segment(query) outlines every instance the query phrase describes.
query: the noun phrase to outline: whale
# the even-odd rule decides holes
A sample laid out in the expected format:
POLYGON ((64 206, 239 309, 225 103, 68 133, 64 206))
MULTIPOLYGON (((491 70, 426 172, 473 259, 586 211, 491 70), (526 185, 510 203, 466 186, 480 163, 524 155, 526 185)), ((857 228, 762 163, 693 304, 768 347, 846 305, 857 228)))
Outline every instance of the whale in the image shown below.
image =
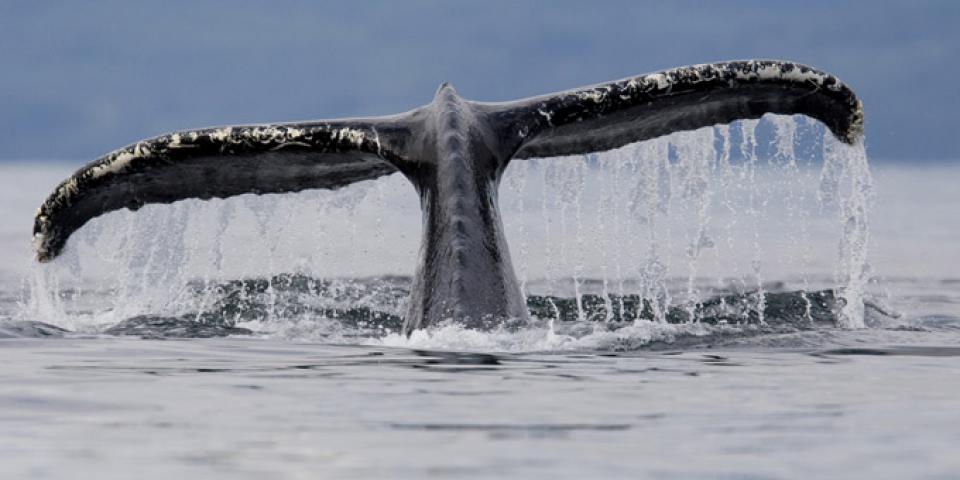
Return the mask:
POLYGON ((685 66, 546 95, 505 102, 480 102, 462 99, 451 85, 443 82, 428 105, 390 116, 205 128, 174 132, 134 143, 91 162, 58 185, 40 207, 34 221, 33 242, 38 262, 50 261, 62 253, 71 234, 93 218, 118 209, 136 210, 147 204, 167 204, 186 199, 224 198, 244 194, 279 194, 314 189, 334 189, 400 172, 418 193, 422 216, 422 238, 403 325, 404 333, 449 321, 468 328, 487 329, 512 319, 526 319, 529 314, 512 264, 498 204, 498 186, 509 163, 526 159, 590 154, 677 132, 760 117, 767 113, 805 115, 823 123, 836 138, 851 145, 863 137, 863 105, 851 89, 834 76, 806 65, 780 60, 744 60, 685 66))

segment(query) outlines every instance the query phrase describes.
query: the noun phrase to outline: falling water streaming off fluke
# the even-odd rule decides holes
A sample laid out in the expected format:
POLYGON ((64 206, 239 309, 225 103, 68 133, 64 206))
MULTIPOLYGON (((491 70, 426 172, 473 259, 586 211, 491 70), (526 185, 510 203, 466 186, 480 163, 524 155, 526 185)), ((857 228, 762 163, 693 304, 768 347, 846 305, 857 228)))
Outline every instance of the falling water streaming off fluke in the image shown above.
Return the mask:
MULTIPOLYGON (((717 308, 727 312, 724 322, 765 322, 769 296, 797 289, 806 301, 808 318, 816 307, 803 292, 835 287, 842 298, 838 320, 846 328, 864 327, 864 290, 870 274, 867 259, 871 180, 863 145, 848 146, 837 141, 818 124, 795 117, 769 117, 680 133, 594 155, 513 161, 505 174, 500 201, 515 268, 535 317, 523 339, 545 337, 522 345, 559 346, 569 337, 626 335, 623 321, 644 329, 651 322, 716 322, 717 308), (588 323, 593 327, 580 332, 560 325, 588 323)), ((334 191, 311 191, 288 195, 244 196, 223 200, 189 200, 170 205, 149 205, 136 212, 120 211, 95 219, 73 237, 61 259, 37 267, 24 295, 22 317, 42 319, 72 330, 98 332, 128 318, 147 315, 235 325, 294 338, 319 338, 349 341, 383 337, 400 319, 416 257, 421 227, 417 194, 396 175, 334 191)))

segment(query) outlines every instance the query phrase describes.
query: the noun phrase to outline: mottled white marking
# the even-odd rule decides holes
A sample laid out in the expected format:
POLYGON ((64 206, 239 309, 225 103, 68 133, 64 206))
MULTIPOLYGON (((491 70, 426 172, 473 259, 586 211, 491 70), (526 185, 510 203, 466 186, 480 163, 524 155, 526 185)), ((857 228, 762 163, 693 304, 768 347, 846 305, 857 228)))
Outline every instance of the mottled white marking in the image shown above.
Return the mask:
POLYGON ((552 126, 552 112, 545 111, 542 107, 538 109, 538 113, 543 116, 546 120, 548 124, 552 126))
POLYGON ((365 137, 364 132, 360 130, 349 128, 342 128, 335 131, 332 136, 338 140, 342 141, 345 140, 354 143, 358 146, 362 145, 362 143, 365 137))
POLYGON ((60 189, 61 192, 59 196, 62 198, 70 196, 74 194, 78 191, 78 186, 76 178, 72 178, 63 184, 60 189))
POLYGON ((607 93, 601 91, 593 90, 588 91, 583 91, 576 93, 580 100, 589 100, 595 103, 602 103, 607 93))
MULTIPOLYGON (((115 154, 115 156, 110 160, 94 167, 89 170, 89 176, 92 180, 108 174, 118 174, 128 167, 131 161, 140 156, 125 150, 115 154)), ((135 153, 138 149, 142 152, 147 152, 149 157, 149 149, 139 149, 139 143, 134 149, 135 153)))
MULTIPOLYGON (((733 75, 731 81, 783 80, 799 83, 811 83, 821 86, 826 85, 827 75, 810 69, 804 69, 799 66, 787 64, 756 62, 748 62, 749 68, 743 69, 735 68, 730 69, 733 75)), ((697 83, 714 80, 720 76, 720 72, 714 64, 700 64, 659 73, 650 74, 639 78, 633 78, 624 83, 624 89, 637 90, 644 84, 653 86, 655 90, 669 90, 676 82, 674 78, 682 77, 684 83, 697 83)), ((835 81, 827 87, 838 92, 842 87, 842 82, 835 81)), ((585 99, 592 99, 593 95, 583 92, 580 98, 585 99)))
POLYGON ((648 75, 643 79, 647 81, 655 84, 657 89, 664 90, 671 86, 671 81, 665 74, 661 73, 655 73, 657 74, 648 75))
POLYGON ((117 173, 122 170, 125 169, 136 156, 130 153, 124 151, 115 157, 112 162, 110 162, 108 170, 112 173, 117 173))
MULTIPOLYGON (((781 79, 799 83, 811 82, 819 85, 823 85, 827 79, 827 75, 808 69, 805 71, 798 66, 794 66, 791 70, 786 70, 782 64, 763 64, 755 68, 756 73, 750 72, 746 73, 742 72, 737 72, 737 80, 750 80, 754 79, 765 80, 781 79)), ((836 85, 841 85, 837 80, 836 85)), ((757 65, 758 61, 752 64, 757 65)))
POLYGON ((140 158, 149 158, 154 153, 150 149, 145 143, 139 142, 134 146, 133 155, 140 158))
POLYGON ((231 135, 232 131, 232 127, 228 127, 216 130, 210 134, 209 133, 209 138, 215 141, 223 142, 231 135))

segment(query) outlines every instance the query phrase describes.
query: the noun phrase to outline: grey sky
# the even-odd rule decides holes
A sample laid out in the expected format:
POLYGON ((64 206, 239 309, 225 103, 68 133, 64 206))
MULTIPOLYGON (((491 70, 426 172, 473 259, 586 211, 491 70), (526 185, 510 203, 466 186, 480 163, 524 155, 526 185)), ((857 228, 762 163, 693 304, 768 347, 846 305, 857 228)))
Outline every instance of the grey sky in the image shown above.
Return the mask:
POLYGON ((686 64, 740 58, 783 58, 807 63, 838 75, 858 92, 866 104, 868 149, 875 159, 939 159, 960 157, 960 143, 953 117, 960 107, 960 2, 853 2, 831 1, 682 2, 498 1, 468 2, 393 1, 333 2, 279 1, 166 1, 66 2, 4 1, 0 12, 0 160, 68 160, 81 163, 136 140, 177 129, 224 124, 302 120, 395 113, 428 102, 440 81, 451 81, 463 97, 479 100, 508 100, 686 64))

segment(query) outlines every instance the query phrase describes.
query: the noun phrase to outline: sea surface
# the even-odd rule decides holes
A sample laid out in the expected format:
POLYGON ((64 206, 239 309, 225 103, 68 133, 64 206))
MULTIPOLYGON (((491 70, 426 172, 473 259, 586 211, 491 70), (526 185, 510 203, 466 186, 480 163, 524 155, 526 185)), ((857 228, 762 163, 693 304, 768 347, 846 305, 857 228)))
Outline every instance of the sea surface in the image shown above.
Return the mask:
MULTIPOLYGON (((873 161, 869 171, 831 163, 828 153, 804 156, 775 144, 771 155, 745 150, 725 160, 724 142, 751 143, 746 126, 739 133, 708 129, 589 159, 549 159, 511 166, 500 197, 514 259, 533 317, 483 333, 445 324, 407 337, 398 333, 419 240, 419 213, 413 192, 397 176, 336 192, 186 202, 106 215, 77 232, 62 259, 42 267, 31 262, 31 215, 50 190, 79 164, 6 162, 0 168, 0 478, 234 478, 711 478, 738 479, 820 478, 960 478, 960 263, 960 162, 873 161)), ((761 138, 768 127, 782 140, 784 121, 771 126, 747 124, 761 138)))

